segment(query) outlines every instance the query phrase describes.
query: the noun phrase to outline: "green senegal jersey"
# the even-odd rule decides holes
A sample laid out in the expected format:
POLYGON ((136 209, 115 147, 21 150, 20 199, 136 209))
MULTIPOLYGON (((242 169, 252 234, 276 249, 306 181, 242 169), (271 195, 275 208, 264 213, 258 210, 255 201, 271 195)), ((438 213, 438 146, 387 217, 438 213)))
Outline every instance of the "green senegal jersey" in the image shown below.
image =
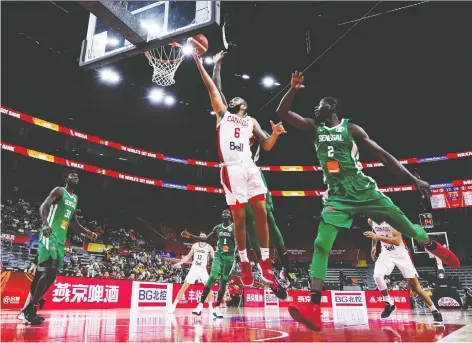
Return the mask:
POLYGON ((348 128, 348 119, 343 118, 339 124, 331 128, 326 127, 324 124, 318 126, 316 138, 314 142, 318 157, 324 176, 324 182, 328 185, 337 183, 350 176, 357 174, 362 169, 362 165, 359 161, 359 155, 357 146, 353 138, 349 133, 348 128))
POLYGON ((68 228, 71 220, 72 219, 76 209, 78 200, 76 194, 69 194, 66 189, 62 187, 63 194, 61 199, 58 200, 56 204, 51 205, 48 217, 47 218, 48 223, 52 230, 52 233, 55 237, 58 243, 64 245, 67 239, 68 228))
POLYGON ((218 230, 217 237, 217 253, 222 254, 234 254, 236 250, 236 245, 234 233, 234 225, 233 223, 226 228, 222 223, 217 226, 218 230))

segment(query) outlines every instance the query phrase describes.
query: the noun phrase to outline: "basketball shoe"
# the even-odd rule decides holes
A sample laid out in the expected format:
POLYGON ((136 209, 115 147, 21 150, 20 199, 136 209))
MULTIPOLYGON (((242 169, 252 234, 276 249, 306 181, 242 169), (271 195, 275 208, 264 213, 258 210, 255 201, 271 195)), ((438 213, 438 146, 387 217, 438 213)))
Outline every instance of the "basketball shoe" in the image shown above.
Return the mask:
POLYGON ((290 314, 293 319, 300 323, 304 325, 309 329, 315 331, 320 331, 322 326, 320 305, 315 304, 311 303, 291 303, 288 308, 290 314))
POLYGON ((442 246, 439 242, 435 241, 433 241, 428 245, 424 245, 425 249, 429 251, 432 254, 438 257, 445 264, 446 264, 452 268, 459 268, 460 266, 460 262, 459 260, 453 252, 446 248, 442 246))
POLYGON ((272 262, 270 258, 269 258, 265 260, 261 259, 258 264, 258 268, 261 274, 261 279, 268 284, 275 295, 280 299, 287 299, 287 293, 286 289, 282 286, 276 278, 273 271, 272 262))
POLYGON ((249 287, 253 285, 253 276, 250 262, 240 262, 241 276, 241 281, 243 285, 249 287))

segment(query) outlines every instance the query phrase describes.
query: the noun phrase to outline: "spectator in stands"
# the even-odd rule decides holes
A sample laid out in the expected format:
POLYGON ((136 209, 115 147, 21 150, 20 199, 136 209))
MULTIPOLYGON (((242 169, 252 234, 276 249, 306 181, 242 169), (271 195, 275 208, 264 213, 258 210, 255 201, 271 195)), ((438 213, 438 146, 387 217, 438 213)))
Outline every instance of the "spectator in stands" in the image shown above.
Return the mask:
POLYGON ((464 304, 464 309, 469 309, 467 308, 472 307, 472 290, 471 288, 467 288, 463 291, 465 291, 465 296, 466 298, 464 304))

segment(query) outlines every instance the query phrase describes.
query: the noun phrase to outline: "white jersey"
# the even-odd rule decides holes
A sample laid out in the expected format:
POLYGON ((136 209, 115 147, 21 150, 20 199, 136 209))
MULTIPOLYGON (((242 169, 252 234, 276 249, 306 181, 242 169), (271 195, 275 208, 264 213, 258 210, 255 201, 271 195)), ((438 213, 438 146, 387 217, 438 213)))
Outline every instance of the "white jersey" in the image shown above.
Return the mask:
POLYGON ((195 243, 194 246, 194 254, 193 258, 192 267, 201 267, 206 268, 207 266, 208 260, 208 256, 210 253, 212 249, 210 245, 206 243, 203 247, 199 245, 202 243, 195 243))
MULTIPOLYGON (((397 255, 404 254, 408 255, 408 252, 405 246, 403 238, 399 246, 392 245, 387 243, 381 242, 382 252, 397 255)), ((372 220, 372 228, 375 233, 380 236, 387 237, 393 237, 393 229, 388 223, 384 222, 378 224, 372 220)))
POLYGON ((250 140, 253 135, 253 122, 251 117, 247 116, 243 118, 233 114, 226 112, 217 127, 218 141, 218 150, 221 163, 222 162, 252 162, 252 155, 250 145, 250 140))

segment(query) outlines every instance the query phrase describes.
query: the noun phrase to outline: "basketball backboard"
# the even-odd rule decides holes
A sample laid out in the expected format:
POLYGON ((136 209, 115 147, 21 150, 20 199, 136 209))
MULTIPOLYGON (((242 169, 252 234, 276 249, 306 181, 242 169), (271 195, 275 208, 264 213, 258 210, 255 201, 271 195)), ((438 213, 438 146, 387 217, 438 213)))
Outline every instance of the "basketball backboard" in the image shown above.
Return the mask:
MULTIPOLYGON (((448 239, 447 232, 429 232, 428 235, 432 240, 435 240, 444 246, 445 246, 449 249, 449 244, 448 239)), ((413 251, 415 254, 419 254, 424 253, 422 254, 428 253, 425 249, 423 244, 416 241, 412 238, 411 239, 412 243, 413 251)))
POLYGON ((201 33, 213 26, 220 24, 220 1, 117 1, 103 0, 101 1, 79 1, 80 4, 90 12, 88 28, 86 38, 83 42, 79 62, 79 66, 85 69, 96 68, 147 51, 156 47, 175 42, 179 42, 189 37, 201 33))

